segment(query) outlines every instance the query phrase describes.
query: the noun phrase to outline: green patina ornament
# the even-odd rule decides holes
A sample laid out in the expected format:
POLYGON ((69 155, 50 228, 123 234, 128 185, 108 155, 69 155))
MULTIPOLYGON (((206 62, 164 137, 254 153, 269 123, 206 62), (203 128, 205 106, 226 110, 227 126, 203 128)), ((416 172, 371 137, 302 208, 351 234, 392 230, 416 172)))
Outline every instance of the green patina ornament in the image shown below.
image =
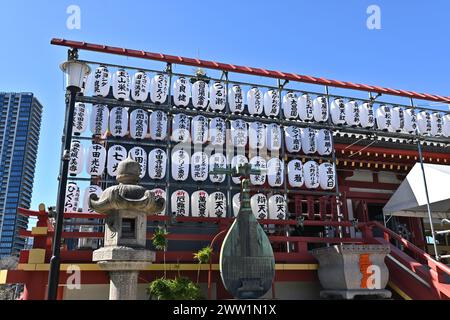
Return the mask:
POLYGON ((252 169, 251 164, 244 164, 232 169, 224 169, 216 168, 211 172, 215 174, 231 174, 236 177, 241 177, 241 206, 237 217, 230 228, 222 244, 220 255, 220 272, 223 283, 225 287, 235 298, 242 299, 257 299, 264 295, 271 287, 275 274, 275 261, 272 246, 267 236, 251 211, 249 188, 250 182, 250 174, 261 174, 260 169, 252 169))

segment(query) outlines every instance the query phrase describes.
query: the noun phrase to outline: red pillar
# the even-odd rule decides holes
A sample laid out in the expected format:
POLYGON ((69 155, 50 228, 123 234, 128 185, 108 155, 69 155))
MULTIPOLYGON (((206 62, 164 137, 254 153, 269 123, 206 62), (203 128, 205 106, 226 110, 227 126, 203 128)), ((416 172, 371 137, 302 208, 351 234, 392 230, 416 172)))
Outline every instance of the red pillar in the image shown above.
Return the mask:
POLYGON ((42 271, 35 271, 33 272, 29 272, 26 282, 25 282, 23 298, 25 300, 46 300, 46 290, 47 284, 48 272, 42 271))

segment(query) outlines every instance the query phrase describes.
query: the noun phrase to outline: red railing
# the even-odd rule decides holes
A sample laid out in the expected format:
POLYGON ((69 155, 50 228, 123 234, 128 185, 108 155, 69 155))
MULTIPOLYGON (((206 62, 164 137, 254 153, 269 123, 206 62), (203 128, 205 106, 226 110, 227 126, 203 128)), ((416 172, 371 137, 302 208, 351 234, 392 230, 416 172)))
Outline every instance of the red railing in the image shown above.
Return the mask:
POLYGON ((435 292, 440 298, 445 298, 450 299, 450 286, 449 282, 450 278, 450 268, 446 265, 437 261, 431 256, 410 242, 378 222, 372 221, 365 224, 371 229, 376 228, 382 230, 385 239, 378 239, 374 238, 377 242, 382 243, 391 242, 391 240, 396 240, 404 247, 404 251, 410 253, 409 255, 403 254, 402 250, 396 249, 391 243, 391 251, 390 256, 391 262, 388 264, 397 263, 395 264, 401 263, 403 268, 407 268, 411 273, 420 278, 427 287, 435 292), (416 259, 411 258, 413 255, 416 259))

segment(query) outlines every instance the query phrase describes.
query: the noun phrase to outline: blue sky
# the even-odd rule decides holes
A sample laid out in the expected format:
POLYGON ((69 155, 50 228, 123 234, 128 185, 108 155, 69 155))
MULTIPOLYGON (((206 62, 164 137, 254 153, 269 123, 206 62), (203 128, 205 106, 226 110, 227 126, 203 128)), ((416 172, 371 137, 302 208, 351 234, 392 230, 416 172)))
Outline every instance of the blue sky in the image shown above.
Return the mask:
MULTIPOLYGON (((377 85, 417 91, 449 95, 450 48, 448 16, 450 1, 381 0, 311 1, 131 1, 44 1, 2 0, 0 25, 2 44, 0 55, 1 66, 0 91, 33 91, 44 106, 44 112, 32 205, 35 210, 41 201, 48 205, 55 205, 61 136, 64 116, 64 91, 61 73, 58 66, 66 57, 66 48, 49 45, 51 37, 56 37, 219 61, 377 85), (67 7, 73 4, 81 8, 81 30, 70 30, 66 28, 67 7), (374 4, 381 8, 381 30, 370 30, 366 27, 367 7, 374 4)), ((127 64, 131 59, 82 52, 80 58, 127 64)))

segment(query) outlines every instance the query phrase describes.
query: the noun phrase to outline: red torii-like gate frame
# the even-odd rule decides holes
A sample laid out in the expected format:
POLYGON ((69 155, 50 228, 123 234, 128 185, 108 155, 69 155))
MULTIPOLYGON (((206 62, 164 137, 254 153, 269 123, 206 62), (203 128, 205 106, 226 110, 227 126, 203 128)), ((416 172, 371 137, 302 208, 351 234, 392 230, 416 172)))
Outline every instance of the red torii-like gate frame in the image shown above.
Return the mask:
POLYGON ((286 72, 276 71, 245 66, 239 66, 231 64, 211 61, 184 57, 144 51, 83 42, 53 38, 51 44, 79 49, 132 57, 184 65, 200 67, 225 71, 273 78, 306 83, 336 87, 347 89, 378 93, 436 102, 450 103, 450 96, 446 96, 396 89, 382 87, 373 85, 359 84, 344 81, 334 80, 286 72))

